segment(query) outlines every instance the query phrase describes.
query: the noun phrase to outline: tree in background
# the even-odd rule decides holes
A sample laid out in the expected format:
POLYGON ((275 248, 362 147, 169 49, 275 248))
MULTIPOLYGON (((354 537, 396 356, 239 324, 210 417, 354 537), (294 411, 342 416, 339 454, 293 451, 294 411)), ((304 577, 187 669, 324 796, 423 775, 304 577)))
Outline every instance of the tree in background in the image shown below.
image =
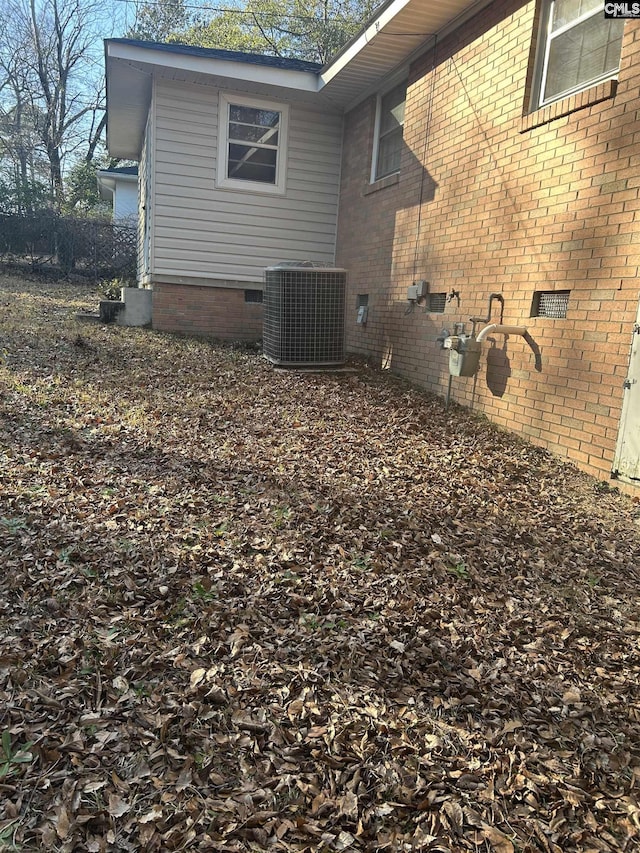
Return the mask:
POLYGON ((0 38, 0 111, 6 117, 13 117, 13 131, 6 122, 3 151, 8 152, 28 139, 28 144, 18 158, 22 181, 25 171, 25 162, 43 152, 52 204, 59 210, 65 203, 64 158, 74 159, 83 148, 85 162, 91 162, 105 125, 104 89, 96 48, 102 41, 96 30, 103 6, 101 0, 0 0, 0 12, 6 24, 0 38), (26 126, 31 127, 28 138, 23 134, 26 126))
POLYGON ((184 0, 160 0, 160 2, 150 2, 136 7, 136 14, 134 23, 125 34, 129 38, 148 41, 167 42, 173 34, 186 28, 191 22, 191 15, 186 10, 184 0))
POLYGON ((64 212, 75 216, 82 215, 109 217, 111 212, 111 206, 100 198, 97 180, 97 170, 101 168, 111 168, 117 162, 104 153, 91 160, 82 159, 77 161, 69 171, 66 180, 66 194, 64 212))
POLYGON ((0 89, 0 206, 4 212, 12 212, 20 214, 30 214, 44 206, 50 206, 50 193, 48 188, 46 158, 42 147, 38 130, 42 117, 27 94, 25 69, 19 52, 13 55, 6 55, 0 59, 1 84, 0 89))
POLYGON ((304 59, 324 63, 357 33, 379 3, 368 0, 248 0, 243 8, 226 10, 206 21, 201 20, 184 30, 172 33, 167 40, 207 47, 221 48, 304 59))

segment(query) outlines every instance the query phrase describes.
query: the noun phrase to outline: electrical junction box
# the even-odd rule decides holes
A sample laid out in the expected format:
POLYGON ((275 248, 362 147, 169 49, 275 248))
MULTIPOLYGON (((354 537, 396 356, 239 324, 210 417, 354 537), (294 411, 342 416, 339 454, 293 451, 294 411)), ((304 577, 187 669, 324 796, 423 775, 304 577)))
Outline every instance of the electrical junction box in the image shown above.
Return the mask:
POLYGON ((368 316, 368 306, 363 305, 358 308, 357 318, 356 322, 360 325, 366 325, 368 316))
POLYGON ((410 301, 415 301, 424 298, 428 295, 428 282, 424 280, 419 280, 407 289, 407 299, 410 301))

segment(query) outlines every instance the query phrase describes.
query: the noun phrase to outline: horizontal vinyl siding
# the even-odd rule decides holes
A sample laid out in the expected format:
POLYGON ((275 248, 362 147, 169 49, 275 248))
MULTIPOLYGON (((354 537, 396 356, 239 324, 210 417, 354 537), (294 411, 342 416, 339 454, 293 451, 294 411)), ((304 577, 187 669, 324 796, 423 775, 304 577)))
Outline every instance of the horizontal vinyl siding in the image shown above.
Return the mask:
MULTIPOLYGON (((190 240, 194 243, 190 248, 189 259, 194 259, 197 255, 202 255, 202 262, 206 262, 210 249, 208 244, 209 234, 206 229, 190 230, 181 228, 172 230, 171 235, 167 235, 164 243, 177 251, 184 242, 190 240)), ((282 233, 286 226, 277 226, 270 228, 264 225, 260 233, 253 236, 251 242, 247 242, 244 249, 245 254, 253 256, 260 256, 265 252, 270 253, 272 246, 283 239, 282 233)), ((234 255, 231 248, 235 243, 238 229, 225 223, 218 223, 215 229, 221 243, 218 252, 234 255)), ((305 231, 298 227, 295 233, 295 237, 285 244, 294 249, 303 241, 310 243, 321 243, 314 231, 305 231)), ((331 248, 333 244, 330 239, 326 239, 324 245, 331 248)), ((292 223, 290 227, 294 228, 297 224, 292 223)))
POLYGON ((145 272, 143 266, 144 219, 144 210, 143 212, 146 163, 144 153, 145 153, 144 147, 139 164, 139 196, 137 226, 136 239, 137 277, 139 282, 143 280, 145 272))
POLYGON ((138 194, 138 216, 137 239, 137 276, 139 283, 146 284, 150 272, 145 266, 145 226, 146 206, 151 204, 151 200, 147 196, 147 191, 149 187, 149 171, 152 167, 149 156, 152 144, 151 137, 151 111, 146 122, 145 139, 142 150, 139 165, 138 194))
MULTIPOLYGON (((165 184, 161 191, 156 190, 156 198, 161 206, 170 207, 176 226, 180 225, 182 219, 188 228, 194 228, 194 208, 202 213, 211 213, 211 195, 215 190, 211 187, 205 188, 190 181, 176 181, 171 184, 165 184)), ((280 211, 278 222, 287 221, 300 222, 300 215, 310 222, 321 222, 323 218, 332 223, 335 219, 335 205, 307 195, 293 206, 291 204, 280 211)), ((246 219, 249 208, 263 217, 271 215, 273 210, 273 198, 265 195, 255 195, 228 199, 224 210, 224 222, 239 222, 246 219)), ((198 220, 195 226, 208 227, 205 220, 198 220)), ((223 217, 217 216, 217 222, 223 217)), ((232 195, 226 190, 225 195, 232 195)))
POLYGON ((118 182, 116 179, 116 185, 114 194, 113 221, 119 223, 127 224, 130 222, 134 222, 138 212, 138 185, 131 182, 118 182))
POLYGON ((161 81, 156 84, 156 132, 154 138, 155 193, 154 200, 154 279, 161 280, 163 276, 186 276, 254 282, 261 280, 265 267, 283 260, 303 259, 329 263, 334 262, 342 126, 340 117, 317 113, 295 103, 290 105, 286 192, 284 196, 216 189, 218 90, 208 87, 161 81))

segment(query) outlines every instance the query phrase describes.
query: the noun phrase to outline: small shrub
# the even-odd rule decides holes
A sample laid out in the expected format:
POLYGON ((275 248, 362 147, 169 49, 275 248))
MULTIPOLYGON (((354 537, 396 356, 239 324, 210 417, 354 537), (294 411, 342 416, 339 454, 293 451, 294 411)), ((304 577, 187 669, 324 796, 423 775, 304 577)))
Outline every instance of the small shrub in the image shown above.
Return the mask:
POLYGON ((137 286, 136 282, 131 279, 125 278, 115 278, 111 280, 103 282, 100 288, 100 292, 105 300, 118 301, 121 299, 121 288, 126 287, 135 287, 137 286))

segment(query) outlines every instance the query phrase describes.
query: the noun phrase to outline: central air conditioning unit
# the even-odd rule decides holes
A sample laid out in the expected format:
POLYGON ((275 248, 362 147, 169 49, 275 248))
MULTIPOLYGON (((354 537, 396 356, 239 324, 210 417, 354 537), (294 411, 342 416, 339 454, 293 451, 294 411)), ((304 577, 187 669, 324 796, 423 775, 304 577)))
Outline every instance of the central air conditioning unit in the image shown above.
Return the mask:
POLYGON ((263 349, 265 357, 274 364, 284 366, 334 366, 343 364, 345 360, 345 304, 346 270, 307 262, 294 261, 279 264, 265 269, 263 349))

